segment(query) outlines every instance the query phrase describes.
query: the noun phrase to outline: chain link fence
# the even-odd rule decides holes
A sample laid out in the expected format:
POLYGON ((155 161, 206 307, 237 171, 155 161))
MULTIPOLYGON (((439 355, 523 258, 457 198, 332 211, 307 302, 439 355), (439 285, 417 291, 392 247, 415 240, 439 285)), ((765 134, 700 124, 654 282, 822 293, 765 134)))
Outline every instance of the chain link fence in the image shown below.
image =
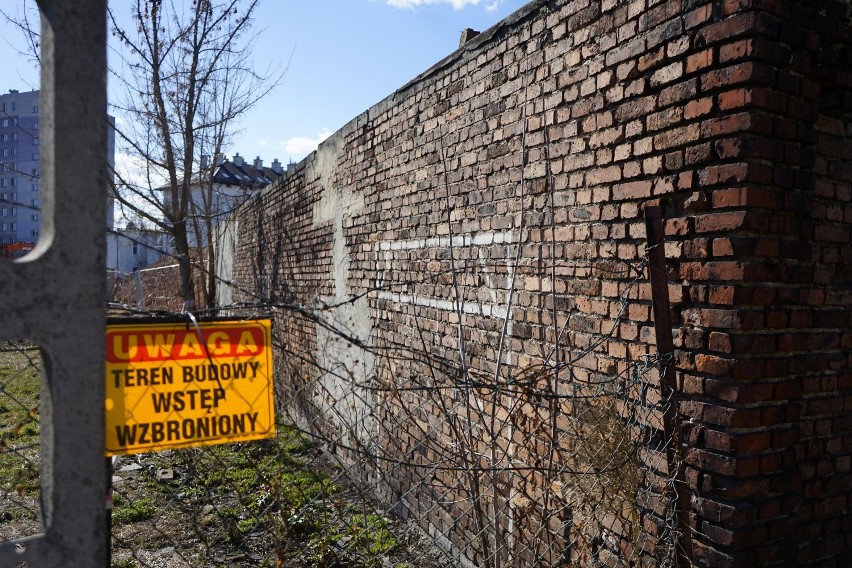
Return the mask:
POLYGON ((574 306, 554 313, 551 325, 542 329, 541 352, 535 355, 513 347, 504 322, 483 316, 447 318, 457 335, 428 325, 437 319, 433 307, 411 304, 388 316, 394 325, 416 331, 415 340, 404 345, 383 343, 366 344, 358 338, 357 322, 346 319, 346 306, 336 305, 309 312, 279 305, 278 329, 288 330, 289 340, 278 344, 284 417, 321 442, 353 478, 370 487, 389 510, 427 530, 455 565, 488 567, 521 566, 584 566, 675 565, 679 538, 674 498, 676 465, 668 451, 673 445, 662 422, 673 401, 663 399, 660 385, 662 364, 636 326, 623 317, 631 305, 648 305, 639 299, 648 267, 610 261, 604 270, 622 272, 620 311, 595 321, 574 306), (490 365, 481 357, 484 344, 498 345, 499 357, 490 365), (624 327, 636 329, 637 339, 626 343, 624 327), (318 328, 315 346, 310 335, 292 331, 318 328), (294 349, 292 336, 310 337, 294 349), (482 335, 490 320, 495 332, 482 335))
POLYGON ((39 497, 40 447, 39 400, 41 377, 41 357, 38 347, 26 342, 0 342, 0 496, 0 542, 31 536, 39 532, 40 510, 39 497))
MULTIPOLYGON (((111 549, 113 566, 396 566, 675 566, 678 540, 673 463, 667 453, 674 443, 666 438, 663 418, 672 401, 662 399, 660 385, 662 364, 638 328, 632 341, 625 341, 630 305, 647 305, 642 288, 648 280, 646 264, 608 263, 621 282, 619 311, 594 321, 570 302, 545 312, 553 319, 540 329, 540 354, 521 350, 507 320, 485 315, 446 317, 455 334, 429 327, 434 308, 405 303, 390 319, 417 332, 404 344, 365 340, 344 304, 307 307, 283 302, 228 307, 234 317, 273 315, 277 436, 268 440, 162 451, 113 457, 111 549), (491 341, 500 355, 490 363, 482 358, 481 346, 491 341), (492 335, 480 334, 491 324, 492 335)), ((0 350, 0 491, 0 539, 6 541, 39 532, 39 348, 25 343, 6 343, 0 350)), ((457 277, 476 270, 465 266, 457 277)))

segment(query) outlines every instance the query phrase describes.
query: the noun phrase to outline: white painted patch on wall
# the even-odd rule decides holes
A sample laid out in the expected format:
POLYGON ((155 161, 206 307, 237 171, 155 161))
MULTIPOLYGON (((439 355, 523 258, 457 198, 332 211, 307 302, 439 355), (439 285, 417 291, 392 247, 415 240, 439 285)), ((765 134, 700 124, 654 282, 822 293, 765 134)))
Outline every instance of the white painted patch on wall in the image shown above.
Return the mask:
MULTIPOLYGON (((386 291, 380 291, 377 295, 378 299, 386 300, 398 303, 413 305, 420 307, 427 307, 445 311, 456 312, 456 301, 411 294, 404 294, 386 291)), ((463 302, 461 306, 461 312, 468 315, 473 315, 500 318, 505 318, 507 314, 507 310, 505 306, 498 305, 490 303, 474 302, 463 302)))
POLYGON ((397 241, 380 241, 377 249, 381 251, 400 250, 409 250, 435 248, 457 248, 473 246, 488 246, 494 244, 510 244, 517 241, 514 231, 485 232, 447 237, 438 237, 397 241))

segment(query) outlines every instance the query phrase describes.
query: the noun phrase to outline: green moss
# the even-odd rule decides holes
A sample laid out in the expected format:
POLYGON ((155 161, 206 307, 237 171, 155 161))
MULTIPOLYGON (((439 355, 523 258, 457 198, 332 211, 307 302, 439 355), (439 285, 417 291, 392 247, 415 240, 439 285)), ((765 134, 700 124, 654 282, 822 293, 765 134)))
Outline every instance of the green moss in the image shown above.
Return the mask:
POLYGON ((40 389, 40 356, 37 348, 23 348, 6 343, 0 343, 0 489, 7 491, 15 491, 21 494, 38 492, 39 486, 39 468, 37 455, 40 438, 39 416, 38 412, 40 389))
POLYGON ((152 498, 144 497, 127 504, 123 504, 123 499, 119 499, 117 508, 114 503, 112 514, 113 523, 121 524, 142 521, 151 519, 157 513, 157 506, 155 502, 152 498))

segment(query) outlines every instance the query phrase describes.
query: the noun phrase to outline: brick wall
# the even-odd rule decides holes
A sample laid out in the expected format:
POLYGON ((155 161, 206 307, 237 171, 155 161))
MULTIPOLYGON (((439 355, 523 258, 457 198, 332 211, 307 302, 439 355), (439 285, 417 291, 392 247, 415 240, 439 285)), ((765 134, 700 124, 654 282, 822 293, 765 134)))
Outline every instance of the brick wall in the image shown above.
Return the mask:
MULTIPOLYGON (((280 400, 293 401, 301 420, 330 434, 344 422, 360 426, 341 435, 348 448, 385 424, 390 433, 378 446, 390 456, 411 456, 426 435, 421 423, 444 411, 415 392, 396 398, 346 387, 364 378, 402 385, 461 366, 477 377, 516 377, 554 361, 571 362, 571 380, 582 384, 627 372, 655 350, 648 279, 630 285, 646 250, 643 208, 651 202, 664 205, 683 451, 692 562, 704 566, 744 566, 801 563, 841 564, 851 546, 852 433, 852 165, 852 78, 848 5, 835 1, 703 0, 554 0, 534 2, 473 40, 337 132, 283 179, 239 210, 235 219, 234 266, 229 269, 233 302, 299 305, 303 311, 281 310, 280 400), (376 347, 367 353, 328 331, 317 319, 345 330, 348 339, 376 347)), ((436 507, 441 497, 470 498, 449 473, 441 474, 441 494, 410 481, 416 469, 398 468, 391 474, 372 473, 391 498, 404 495, 408 508, 434 511, 424 519, 458 549, 465 550, 476 524, 458 507, 436 507)), ((484 446, 536 441, 508 416, 509 430, 484 446)), ((505 484, 508 496, 536 480, 516 477, 505 484)), ((537 560, 557 565, 556 545, 537 560)), ((492 408, 519 410, 503 399, 492 408)), ((467 392, 464 404, 487 400, 467 392)), ((616 535, 615 551, 629 546, 616 535)))

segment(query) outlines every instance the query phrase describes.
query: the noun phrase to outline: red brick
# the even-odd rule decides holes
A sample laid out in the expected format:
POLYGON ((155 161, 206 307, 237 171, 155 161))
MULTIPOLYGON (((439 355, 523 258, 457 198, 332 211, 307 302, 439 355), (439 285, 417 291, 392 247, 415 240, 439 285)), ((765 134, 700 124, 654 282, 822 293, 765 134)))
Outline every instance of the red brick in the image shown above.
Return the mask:
POLYGON ((684 459, 685 463, 699 469, 712 471, 723 475, 732 476, 736 474, 737 470, 737 460, 730 456, 726 456, 695 448, 688 448, 684 459))
POLYGON ((723 4, 723 13, 727 16, 752 8, 754 4, 752 0, 724 0, 723 4))
POLYGON ((646 118, 647 130, 648 132, 662 129, 668 127, 681 121, 684 115, 684 109, 680 107, 670 107, 659 112, 651 114, 646 118))
POLYGON ((697 95, 698 91, 698 84, 697 79, 693 78, 669 86, 663 89, 660 93, 657 101, 660 108, 694 99, 697 95))
POLYGON ((644 72, 656 66, 665 59, 664 47, 661 46, 657 49, 646 53, 639 57, 637 68, 640 72, 644 72))
POLYGON ((714 286, 711 286, 709 290, 709 302, 713 304, 730 305, 734 303, 735 289, 733 286, 727 285, 718 285, 714 286))
POLYGON ((713 213, 698 216, 695 220, 695 230, 700 233, 725 231, 740 228, 745 224, 747 212, 743 211, 733 211, 735 212, 713 213))
POLYGON ((694 308, 684 311, 683 317, 686 323, 693 325, 706 328, 735 329, 741 326, 741 314, 740 310, 726 309, 702 309, 694 308))
POLYGON ((744 39, 728 44, 724 44, 719 47, 719 57, 720 63, 725 63, 731 61, 745 58, 747 56, 752 54, 754 46, 754 39, 744 39))
POLYGON ((700 127, 696 124, 676 128, 674 128, 653 137, 654 148, 657 150, 665 150, 676 146, 685 145, 698 139, 700 134, 700 127))
POLYGON ((682 77, 683 73, 683 62, 677 61, 659 69, 652 74, 650 78, 650 84, 653 86, 658 86, 670 83, 682 77))
POLYGON ((734 363, 733 360, 711 355, 698 354, 700 355, 696 355, 696 370, 699 372, 716 376, 723 376, 728 374, 733 367, 734 363))
POLYGON ((749 165, 745 163, 737 163, 735 164, 727 164, 710 166, 699 171, 699 180, 702 186, 712 185, 722 183, 726 184, 745 181, 749 170, 749 165))
POLYGON ((709 96, 704 98, 689 102, 684 109, 684 113, 683 115, 684 119, 688 120, 709 114, 713 109, 713 99, 709 96))
POLYGON ((692 225, 689 220, 682 218, 677 218, 673 219, 665 219, 665 232, 666 236, 673 236, 684 235, 688 233, 692 225))
POLYGON ((651 196, 652 185, 652 181, 637 181, 628 183, 616 184, 613 188, 613 199, 617 200, 628 199, 634 199, 647 198, 651 196))
POLYGON ((598 168, 593 170, 586 175, 586 180, 589 185, 612 182, 621 179, 621 168, 618 166, 611 166, 604 168, 598 168))
POLYGON ((714 48, 710 48, 691 55, 687 57, 685 71, 687 74, 694 73, 694 72, 710 66, 713 64, 714 52, 714 48))
POLYGON ((719 209, 729 207, 735 207, 744 205, 742 197, 743 190, 739 188, 729 188, 725 189, 720 189, 712 191, 712 203, 714 208, 719 209))
POLYGON ((756 23, 756 17, 754 13, 744 13, 735 15, 718 22, 706 26, 698 32, 696 41, 709 45, 722 41, 728 42, 732 39, 754 31, 756 23))
POLYGON ((703 5, 705 6, 700 6, 689 12, 687 12, 684 18, 686 29, 691 29, 705 22, 710 18, 712 13, 710 5, 703 5))
POLYGON ((711 350, 724 353, 731 353, 731 343, 729 334, 720 332, 710 332, 708 347, 711 350))
POLYGON ((734 253, 732 245, 730 239, 724 238, 718 238, 713 240, 712 250, 713 256, 732 256, 734 253))
POLYGON ((702 133, 706 136, 718 136, 738 132, 746 131, 752 129, 754 125, 755 117, 748 113, 740 113, 732 115, 728 115, 718 118, 709 119, 702 124, 702 133))
POLYGON ((752 102, 752 98, 753 90, 745 88, 741 88, 723 92, 718 94, 718 104, 720 110, 729 110, 744 107, 752 102))
POLYGON ((705 73, 701 78, 701 90, 704 92, 721 87, 727 87, 748 81, 761 80, 767 80, 762 67, 757 72, 754 63, 750 62, 744 62, 705 73))

